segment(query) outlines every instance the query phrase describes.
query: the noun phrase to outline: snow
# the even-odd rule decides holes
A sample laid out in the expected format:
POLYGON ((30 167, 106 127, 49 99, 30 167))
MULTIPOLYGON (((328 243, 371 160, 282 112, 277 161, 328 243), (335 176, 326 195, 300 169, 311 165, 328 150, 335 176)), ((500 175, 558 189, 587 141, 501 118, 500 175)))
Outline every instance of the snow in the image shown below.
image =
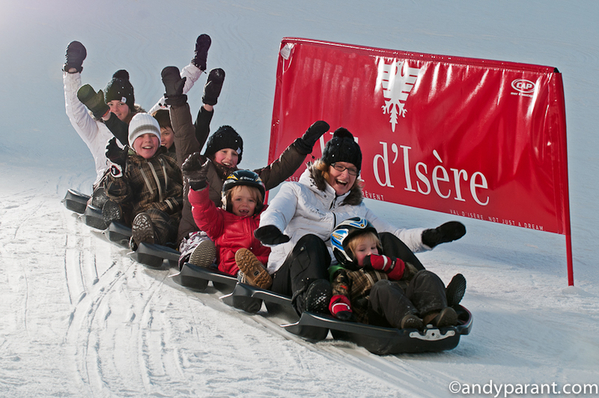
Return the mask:
MULTIPOLYGON (((129 397, 146 396, 257 396, 435 397, 469 395, 471 385, 502 387, 496 396, 511 396, 508 386, 530 386, 556 383, 558 390, 570 384, 599 383, 599 322, 597 257, 598 189, 598 119, 599 47, 598 2, 525 1, 337 1, 216 0, 209 2, 185 0, 173 2, 120 0, 64 2, 56 0, 4 0, 0 5, 1 102, 0 189, 0 397, 59 396, 129 397), (452 218, 464 222, 469 232, 463 239, 420 255, 422 262, 447 281, 458 271, 465 275, 469 284, 463 303, 474 315, 474 327, 454 350, 438 353, 378 357, 349 343, 330 341, 312 344, 292 336, 262 316, 242 314, 220 302, 217 293, 196 294, 175 284, 169 277, 174 271, 149 270, 125 256, 127 251, 109 243, 78 221, 60 202, 69 187, 89 193, 95 174, 92 158, 65 116, 61 69, 67 44, 74 39, 84 43, 88 51, 82 77, 96 89, 104 88, 116 69, 128 69, 138 102, 148 109, 163 93, 159 72, 165 65, 185 66, 192 57, 194 40, 201 33, 209 33, 213 40, 207 67, 222 67, 228 73, 212 125, 230 124, 238 129, 246 143, 243 167, 254 168, 266 164, 278 45, 282 37, 300 37, 417 52, 501 60, 555 66, 563 73, 567 109, 570 191, 575 287, 567 287, 565 237, 371 201, 370 206, 403 227, 433 227, 452 218), (462 394, 450 394, 451 381, 462 383, 462 394)), ((189 95, 192 110, 200 106, 203 77, 189 95)))

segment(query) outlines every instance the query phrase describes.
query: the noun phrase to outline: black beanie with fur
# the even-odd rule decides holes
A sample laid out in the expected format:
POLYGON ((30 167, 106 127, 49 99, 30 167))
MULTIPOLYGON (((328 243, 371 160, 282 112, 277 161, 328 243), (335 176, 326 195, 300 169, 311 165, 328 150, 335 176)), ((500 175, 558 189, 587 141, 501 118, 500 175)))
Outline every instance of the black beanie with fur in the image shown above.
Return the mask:
POLYGON ((105 92, 105 102, 108 103, 113 100, 117 100, 126 104, 132 112, 135 112, 134 100, 134 90, 129 80, 129 73, 123 69, 115 72, 111 80, 106 87, 105 92))
POLYGON ((338 162, 345 162, 350 163, 356 166, 358 173, 361 169, 362 155, 360 147, 355 141, 353 135, 344 127, 336 129, 331 140, 327 142, 321 158, 327 165, 338 162))

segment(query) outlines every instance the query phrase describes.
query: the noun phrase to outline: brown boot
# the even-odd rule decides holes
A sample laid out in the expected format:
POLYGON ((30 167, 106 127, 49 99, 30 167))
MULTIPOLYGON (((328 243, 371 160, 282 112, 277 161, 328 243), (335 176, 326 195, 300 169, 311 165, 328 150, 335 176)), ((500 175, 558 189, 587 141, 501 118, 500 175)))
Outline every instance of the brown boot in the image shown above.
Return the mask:
POLYGON ((242 248, 236 252, 235 257, 236 263, 241 272, 243 273, 249 285, 256 286, 262 289, 268 289, 272 284, 272 278, 262 264, 250 250, 242 248))
POLYGON ((400 329, 416 329, 421 330, 424 328, 424 324, 422 320, 420 318, 413 314, 408 314, 402 318, 400 325, 400 329))
POLYGON ((457 325, 458 316, 455 310, 451 307, 447 307, 439 311, 433 312, 426 315, 423 319, 424 325, 428 325, 430 324, 435 327, 442 327, 453 326, 457 325))
POLYGON ((140 243, 145 242, 143 243, 154 244, 155 240, 155 234, 152 222, 149 214, 143 212, 138 214, 137 215, 132 224, 132 234, 130 244, 132 250, 136 250, 140 243))

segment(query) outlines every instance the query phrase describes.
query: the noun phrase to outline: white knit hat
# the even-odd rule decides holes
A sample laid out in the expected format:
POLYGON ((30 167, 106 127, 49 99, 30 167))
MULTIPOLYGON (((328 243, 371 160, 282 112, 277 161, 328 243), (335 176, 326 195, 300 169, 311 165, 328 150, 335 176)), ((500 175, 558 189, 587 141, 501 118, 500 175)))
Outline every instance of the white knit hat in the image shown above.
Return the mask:
POLYGON ((160 127, 158 121, 154 117, 149 114, 145 113, 136 113, 131 120, 129 126, 129 130, 128 141, 130 146, 132 146, 135 139, 144 134, 148 133, 153 134, 157 136, 159 140, 161 139, 160 134, 160 127))

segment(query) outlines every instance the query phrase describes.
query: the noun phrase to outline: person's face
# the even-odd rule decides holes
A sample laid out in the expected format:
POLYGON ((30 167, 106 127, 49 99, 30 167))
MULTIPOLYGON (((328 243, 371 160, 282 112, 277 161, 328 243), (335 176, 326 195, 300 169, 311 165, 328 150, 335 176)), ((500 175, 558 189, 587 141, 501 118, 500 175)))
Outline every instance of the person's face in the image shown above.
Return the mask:
POLYGON ((229 148, 225 148, 216 152, 214 156, 214 161, 217 163, 229 168, 236 167, 238 163, 239 156, 237 152, 233 149, 229 148))
POLYGON ((249 187, 245 186, 240 186, 239 189, 235 189, 232 193, 231 197, 232 207, 232 213, 238 216, 243 217, 248 217, 253 215, 256 209, 257 203, 255 196, 249 187))
POLYGON ((333 165, 329 166, 329 171, 326 179, 329 184, 335 191, 338 196, 342 195, 350 191, 356 181, 358 172, 356 166, 351 163, 345 162, 336 162, 334 167, 333 165), (337 168, 344 169, 343 171, 336 170, 337 168))
POLYGON ((166 147, 168 150, 173 145, 174 141, 174 135, 173 131, 171 127, 161 127, 160 132, 161 130, 161 145, 166 147))
POLYGON ((111 112, 115 114, 121 121, 124 121, 126 118, 130 113, 130 108, 124 103, 120 101, 116 100, 112 100, 107 103, 109 107, 111 112))
POLYGON ((364 266, 364 258, 370 255, 375 254, 379 254, 376 242, 376 240, 369 236, 361 237, 359 236, 355 239, 357 240, 356 245, 354 249, 354 256, 358 265, 360 266, 364 266))
POLYGON ((146 133, 136 138, 133 144, 133 148, 136 152, 139 155, 146 159, 152 158, 160 146, 160 142, 158 138, 155 134, 150 133, 146 133))

